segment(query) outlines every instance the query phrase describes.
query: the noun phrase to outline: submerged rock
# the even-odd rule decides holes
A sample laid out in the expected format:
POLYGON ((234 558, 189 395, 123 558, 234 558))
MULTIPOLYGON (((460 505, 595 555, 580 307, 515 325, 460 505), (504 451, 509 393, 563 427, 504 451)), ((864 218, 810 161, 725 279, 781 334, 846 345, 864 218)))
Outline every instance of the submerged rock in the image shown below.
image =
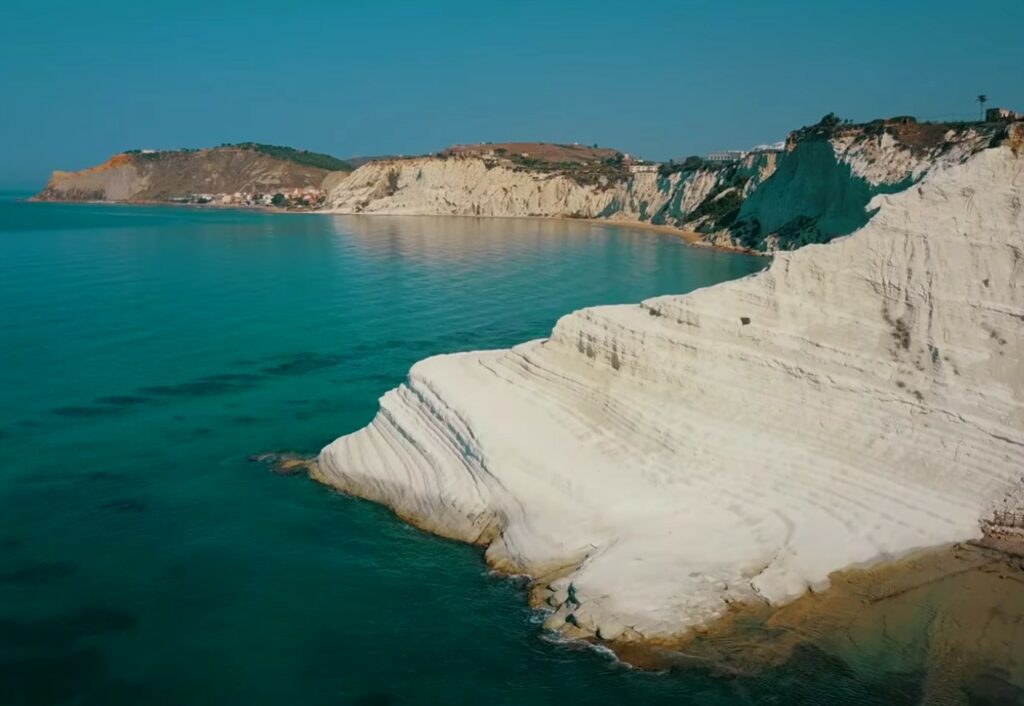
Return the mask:
POLYGON ((310 473, 312 468, 316 463, 316 459, 288 452, 266 452, 264 453, 250 455, 247 460, 269 466, 273 472, 282 475, 296 475, 304 473, 310 473))

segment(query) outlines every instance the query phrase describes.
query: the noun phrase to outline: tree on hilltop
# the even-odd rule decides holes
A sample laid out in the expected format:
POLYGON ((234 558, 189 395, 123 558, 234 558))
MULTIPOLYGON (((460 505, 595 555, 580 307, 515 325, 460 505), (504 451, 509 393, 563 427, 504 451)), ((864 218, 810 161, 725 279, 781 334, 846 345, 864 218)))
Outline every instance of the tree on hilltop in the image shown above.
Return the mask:
POLYGON ((819 125, 825 127, 835 127, 841 124, 842 120, 832 111, 824 116, 819 122, 819 125))

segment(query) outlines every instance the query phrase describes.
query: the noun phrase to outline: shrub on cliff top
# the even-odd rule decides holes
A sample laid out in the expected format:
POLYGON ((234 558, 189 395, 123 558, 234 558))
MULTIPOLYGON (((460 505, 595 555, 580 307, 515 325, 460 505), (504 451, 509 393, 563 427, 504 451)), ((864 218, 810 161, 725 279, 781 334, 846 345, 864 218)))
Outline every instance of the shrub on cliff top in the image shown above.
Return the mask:
POLYGON ((290 147, 270 145, 250 142, 234 144, 223 144, 222 147, 231 147, 261 153, 279 159, 306 166, 333 171, 352 171, 352 166, 346 162, 329 155, 302 150, 298 150, 290 147))

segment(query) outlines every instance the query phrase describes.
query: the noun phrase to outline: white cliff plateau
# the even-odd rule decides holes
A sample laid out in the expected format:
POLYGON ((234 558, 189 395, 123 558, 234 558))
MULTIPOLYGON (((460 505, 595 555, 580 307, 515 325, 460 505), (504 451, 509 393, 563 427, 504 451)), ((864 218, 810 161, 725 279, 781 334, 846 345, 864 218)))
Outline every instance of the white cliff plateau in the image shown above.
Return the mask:
POLYGON ((322 482, 386 505, 428 531, 487 546, 487 560, 501 569, 532 575, 553 611, 546 624, 569 635, 616 641, 673 640, 722 616, 731 602, 765 600, 777 605, 828 585, 831 572, 981 535, 978 520, 1022 485, 1024 457, 1024 160, 1007 146, 983 150, 963 163, 938 166, 917 185, 899 194, 875 197, 876 216, 851 236, 777 255, 768 271, 682 296, 664 296, 637 304, 584 309, 561 318, 550 337, 503 350, 433 357, 412 367, 407 383, 385 394, 372 424, 325 447, 314 472, 322 482))

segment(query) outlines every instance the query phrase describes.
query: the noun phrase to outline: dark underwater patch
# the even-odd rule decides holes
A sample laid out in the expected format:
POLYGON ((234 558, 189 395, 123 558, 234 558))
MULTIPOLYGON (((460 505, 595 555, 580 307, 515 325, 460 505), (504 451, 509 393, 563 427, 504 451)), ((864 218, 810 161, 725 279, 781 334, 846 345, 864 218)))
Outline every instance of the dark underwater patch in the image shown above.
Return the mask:
POLYGON ((27 485, 52 483, 105 482, 119 482, 124 480, 127 476, 123 474, 107 471, 94 471, 85 473, 37 472, 32 472, 14 477, 17 483, 27 485))
POLYGON ((131 498, 124 498, 109 501, 98 505, 98 509, 118 513, 137 513, 146 511, 147 507, 145 503, 131 498))
POLYGON ((274 358, 282 362, 262 368, 262 372, 276 376, 296 376, 331 368, 341 363, 345 357, 338 355, 331 355, 305 352, 274 358))
POLYGON ((0 583, 20 585, 38 585, 60 580, 74 573, 75 568, 72 564, 64 562, 56 562, 39 561, 26 564, 16 569, 0 570, 0 583))
POLYGON ((138 405, 148 402, 149 398, 131 395, 116 395, 112 396, 106 396, 97 398, 93 401, 99 404, 125 407, 138 405))
POLYGON ((123 480, 127 477, 126 474, 117 472, 107 471, 93 471, 80 476, 92 482, 101 481, 106 481, 110 482, 123 480))
POLYGON ((151 386, 140 388, 141 393, 164 397, 204 397, 233 393, 252 388, 258 376, 247 376, 243 379, 231 376, 215 375, 184 383, 168 385, 151 386))
POLYGON ((1014 706, 1024 704, 1024 689, 1012 683, 1008 674, 1004 670, 1001 669, 977 675, 965 688, 964 691, 970 706, 1014 706))
POLYGON ((375 692, 358 696, 350 702, 355 706, 393 706, 399 702, 394 695, 387 692, 375 692))
POLYGON ((72 645, 82 638, 123 632, 131 628, 136 622, 134 616, 129 612, 104 606, 86 606, 70 613, 37 619, 0 619, 0 644, 24 650, 41 649, 49 650, 65 648, 72 645))
POLYGON ((202 377, 200 381, 215 382, 223 382, 239 384, 255 384, 259 382, 262 376, 250 373, 225 373, 202 377))
POLYGON ((45 706, 67 703, 101 680, 104 675, 104 660, 96 649, 82 649, 62 653, 0 660, 0 690, 5 706, 45 706))
POLYGON ((79 418, 86 418, 110 414, 118 410, 110 407, 98 406, 64 406, 51 409, 51 412, 59 416, 79 418))
POLYGON ((758 703, 769 703, 769 695, 785 696, 777 703, 842 704, 889 706, 896 704, 916 704, 921 702, 924 673, 880 673, 877 679, 867 681, 857 676, 843 660, 808 643, 798 643, 786 663, 748 681, 758 703))

